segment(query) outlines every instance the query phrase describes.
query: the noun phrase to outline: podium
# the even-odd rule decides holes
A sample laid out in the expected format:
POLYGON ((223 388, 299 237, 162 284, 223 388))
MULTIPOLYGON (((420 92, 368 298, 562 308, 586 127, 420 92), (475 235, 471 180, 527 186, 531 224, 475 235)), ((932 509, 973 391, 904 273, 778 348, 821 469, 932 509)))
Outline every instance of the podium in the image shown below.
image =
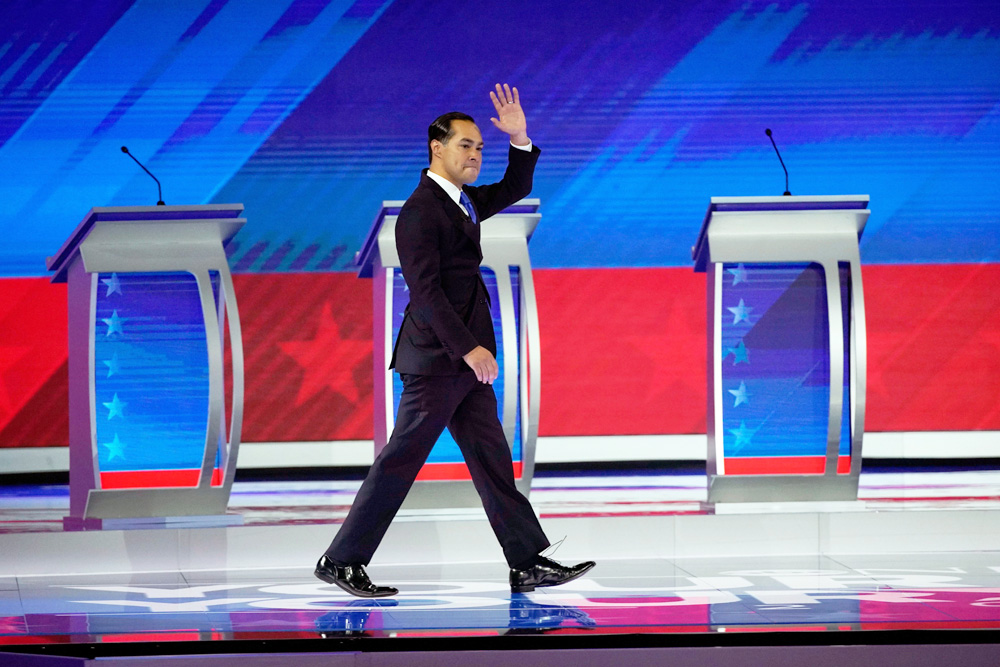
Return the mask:
MULTIPOLYGON (((538 199, 524 199, 481 223, 482 275, 490 295, 492 315, 496 334, 499 375, 493 386, 497 397, 499 417, 512 454, 516 487, 527 497, 533 474, 539 410, 539 336, 537 306, 528 249, 528 243, 540 219, 538 199)), ((376 457, 385 446, 392 431, 402 389, 399 376, 388 368, 394 343, 400 329, 409 294, 403 279, 395 242, 395 223, 404 201, 385 201, 355 259, 359 277, 373 279, 374 447, 376 457)), ((446 429, 432 450, 403 506, 408 509, 477 507, 481 504, 459 448, 446 429)))
POLYGON ((66 529, 95 529, 170 526, 230 525, 242 522, 242 516, 225 514, 235 473, 242 421, 243 353, 235 294, 224 247, 245 223, 242 204, 92 208, 47 265, 54 282, 68 282, 70 465, 70 512, 63 522, 66 529), (231 387, 227 415, 226 387, 231 387))
POLYGON ((865 401, 866 357, 865 313, 858 243, 868 217, 868 195, 833 196, 712 197, 693 254, 696 272, 707 272, 708 342, 707 474, 709 503, 804 501, 856 501, 861 464, 865 401))

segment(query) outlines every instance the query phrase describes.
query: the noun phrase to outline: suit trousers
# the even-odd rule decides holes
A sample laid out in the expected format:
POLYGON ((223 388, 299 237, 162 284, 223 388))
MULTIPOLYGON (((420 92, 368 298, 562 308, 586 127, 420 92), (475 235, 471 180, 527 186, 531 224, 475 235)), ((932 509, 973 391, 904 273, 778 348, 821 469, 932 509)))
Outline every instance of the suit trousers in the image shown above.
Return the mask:
POLYGON ((474 484, 508 563, 512 566, 530 559, 550 545, 528 500, 515 487, 511 454, 498 417, 496 397, 492 386, 478 382, 472 371, 455 375, 438 376, 402 374, 403 389, 393 434, 374 462, 356 497, 349 513, 325 554, 337 563, 367 565, 444 428, 448 428, 463 454, 474 484))

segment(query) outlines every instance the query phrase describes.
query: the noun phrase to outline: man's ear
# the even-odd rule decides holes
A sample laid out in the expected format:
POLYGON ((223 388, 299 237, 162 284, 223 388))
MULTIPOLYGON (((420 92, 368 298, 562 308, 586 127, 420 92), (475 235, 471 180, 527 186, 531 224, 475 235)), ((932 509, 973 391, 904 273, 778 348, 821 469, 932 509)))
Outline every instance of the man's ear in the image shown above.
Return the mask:
POLYGON ((436 140, 432 140, 430 144, 432 155, 436 157, 440 157, 443 150, 444 146, 441 141, 434 139, 436 140))

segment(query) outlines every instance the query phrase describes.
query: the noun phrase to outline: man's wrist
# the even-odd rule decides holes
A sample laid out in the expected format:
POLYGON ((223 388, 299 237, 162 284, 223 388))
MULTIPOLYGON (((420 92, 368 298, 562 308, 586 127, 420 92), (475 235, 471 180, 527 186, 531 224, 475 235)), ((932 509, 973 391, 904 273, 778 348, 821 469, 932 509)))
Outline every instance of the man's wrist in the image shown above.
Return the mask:
POLYGON ((512 137, 510 142, 511 146, 517 149, 531 152, 533 145, 530 139, 526 135, 522 138, 516 139, 512 137))

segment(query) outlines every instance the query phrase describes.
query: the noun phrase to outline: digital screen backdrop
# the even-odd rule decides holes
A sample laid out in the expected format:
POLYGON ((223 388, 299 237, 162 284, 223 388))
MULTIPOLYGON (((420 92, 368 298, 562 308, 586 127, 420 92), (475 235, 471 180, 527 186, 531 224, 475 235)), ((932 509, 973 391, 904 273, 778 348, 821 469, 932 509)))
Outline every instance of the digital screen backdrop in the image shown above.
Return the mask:
POLYGON ((491 85, 507 81, 519 87, 531 138, 542 150, 532 195, 541 199, 542 220, 530 246, 540 311, 542 386, 540 436, 705 432, 705 277, 691 270, 690 252, 711 195, 781 195, 785 177, 764 130, 772 129, 789 171, 792 194, 869 194, 872 212, 861 246, 869 328, 869 431, 1000 430, 1000 12, 995 1, 665 1, 605 2, 397 0, 176 0, 100 1, 41 0, 3 3, 0 29, 0 447, 67 444, 66 287, 49 284, 44 265, 92 206, 154 205, 157 185, 119 150, 124 144, 160 179, 167 204, 244 203, 248 222, 229 248, 243 325, 247 381, 244 440, 254 442, 367 439, 372 437, 372 284, 355 276, 351 264, 383 200, 406 198, 426 163, 426 127, 439 113, 461 109, 476 117, 486 143, 482 184, 502 175, 507 141, 489 122, 491 85))

